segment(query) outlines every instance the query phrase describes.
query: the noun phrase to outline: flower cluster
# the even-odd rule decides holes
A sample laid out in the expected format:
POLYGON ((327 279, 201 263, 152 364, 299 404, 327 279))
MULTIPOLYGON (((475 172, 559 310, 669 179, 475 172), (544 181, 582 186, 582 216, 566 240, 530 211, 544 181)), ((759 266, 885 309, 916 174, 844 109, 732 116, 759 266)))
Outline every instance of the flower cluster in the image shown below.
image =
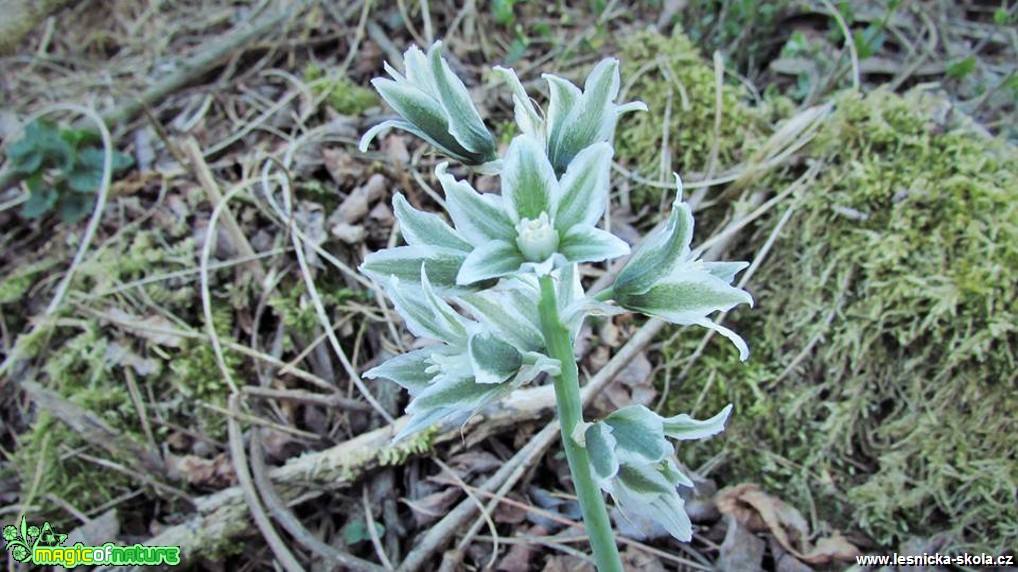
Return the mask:
MULTIPOLYGON (((501 158, 464 84, 451 71, 438 42, 425 53, 414 46, 404 54, 404 75, 386 65, 390 78, 372 82, 401 119, 385 121, 369 131, 361 141, 364 149, 380 131, 394 126, 418 135, 453 160, 500 176, 501 194, 481 194, 445 161, 434 171, 444 193, 448 218, 414 208, 402 194, 393 196, 393 208, 406 244, 368 255, 360 270, 380 282, 411 333, 436 342, 391 359, 365 373, 367 377, 389 379, 408 389, 410 421, 400 429, 397 440, 436 423, 457 422, 541 375, 564 376, 570 351, 554 350, 548 321, 556 319, 574 344, 586 315, 634 310, 682 325, 701 325, 721 333, 735 344, 744 360, 749 350, 740 336, 708 319, 710 314, 753 302, 748 293, 730 285, 745 263, 703 262, 690 251, 694 219, 688 206, 676 198, 667 225, 638 248, 613 285, 614 300, 599 301, 585 294, 577 265, 629 255, 629 245, 598 226, 608 205, 613 133, 620 114, 647 108, 640 102, 617 104, 620 83, 617 59, 605 59, 595 66, 581 89, 561 77, 545 74, 549 93, 547 113, 541 113, 511 69, 495 68, 510 88, 519 132, 501 158)), ((625 407, 594 423, 577 425, 570 445, 585 449, 596 485, 612 496, 624 513, 652 514, 678 539, 689 540, 691 531, 677 487, 692 484, 679 470, 669 439, 699 439, 722 431, 731 406, 706 422, 683 415, 665 419, 642 406, 625 407)))
POLYGON ((692 533, 690 521, 684 510, 684 502, 677 490, 677 485, 692 487, 694 483, 681 472, 674 458, 673 447, 667 439, 688 440, 705 438, 721 432, 732 408, 731 404, 709 420, 697 421, 684 414, 669 418, 663 418, 642 405, 631 405, 615 411, 602 420, 587 426, 583 438, 590 457, 592 469, 601 489, 610 494, 623 512, 629 514, 654 515, 669 533, 680 540, 689 541, 692 533))

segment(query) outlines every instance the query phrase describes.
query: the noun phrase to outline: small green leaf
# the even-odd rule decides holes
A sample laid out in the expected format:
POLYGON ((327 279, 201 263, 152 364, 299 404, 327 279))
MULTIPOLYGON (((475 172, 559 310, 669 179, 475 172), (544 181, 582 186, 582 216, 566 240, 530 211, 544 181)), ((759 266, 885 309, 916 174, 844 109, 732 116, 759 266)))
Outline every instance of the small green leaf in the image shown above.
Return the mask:
MULTIPOLYGON (((79 161, 71 171, 67 173, 67 182, 70 189, 78 193, 93 193, 99 188, 102 182, 103 169, 102 162, 96 167, 87 162, 81 161, 79 155, 79 161)), ((91 149, 85 149, 82 154, 97 150, 91 149)))
POLYGON ((83 144, 91 144, 100 142, 100 136, 96 133, 88 130, 72 129, 59 129, 59 137, 77 149, 83 144))
POLYGON ((501 175, 501 183, 502 194, 514 222, 524 219, 536 219, 542 214, 549 216, 554 212, 559 186, 553 169, 546 156, 543 144, 533 137, 524 134, 514 138, 508 149, 501 175))
POLYGON ((463 291, 456 285, 456 276, 466 257, 464 252, 452 249, 432 246, 415 245, 382 250, 369 254, 359 268, 362 272, 382 283, 387 282, 392 277, 398 278, 401 282, 416 283, 420 281, 420 271, 422 264, 426 263, 429 278, 434 286, 443 291, 463 291))
POLYGON ((471 363, 477 383, 484 384, 496 384, 501 383, 517 373, 522 363, 522 356, 513 346, 487 333, 482 333, 471 336, 468 344, 471 363))
POLYGON ((562 233, 577 224, 595 225, 603 214, 607 204, 610 182, 610 171, 613 149, 608 143, 602 142, 593 145, 580 152, 569 165, 560 183, 560 196, 557 200, 557 211, 555 217, 555 225, 562 233))
POLYGON ((729 284, 733 281, 736 274, 749 266, 749 262, 722 262, 711 261, 703 263, 703 269, 729 284))
POLYGON ((381 377, 392 381, 407 389, 411 396, 417 395, 431 383, 433 375, 425 371, 429 365, 429 360, 434 350, 427 347, 396 356, 373 368, 363 373, 364 377, 372 379, 381 377))
MULTIPOLYGON (((647 237, 644 242, 636 251, 620 273, 615 284, 615 290, 622 295, 639 294, 645 293, 654 284, 670 274, 677 264, 689 256, 689 247, 693 234, 694 220, 689 206, 677 199, 664 229, 647 237)), ((679 182, 679 195, 681 198, 681 182, 679 182)))
POLYGON ((602 487, 610 486, 609 480, 615 477, 619 469, 619 462, 615 454, 616 441, 612 434, 612 427, 602 422, 597 422, 588 426, 584 434, 585 446, 587 450, 591 466, 602 487))
POLYGON ((544 339, 540 329, 528 316, 533 313, 530 308, 521 307, 520 301, 530 302, 530 306, 534 306, 532 297, 514 297, 510 292, 487 290, 459 297, 460 303, 468 309, 474 317, 482 322, 503 339, 524 350, 533 351, 543 349, 544 339))
POLYGON ((559 247, 559 251, 563 254, 568 261, 576 263, 581 262, 595 262, 617 258, 629 254, 629 246, 622 240, 608 232, 589 225, 580 224, 572 227, 564 237, 559 247))
POLYGON ((458 412, 469 414, 509 393, 512 389, 512 385, 507 383, 497 384, 478 384, 473 377, 447 377, 436 378, 435 382, 419 395, 415 397, 407 407, 407 411, 414 414, 421 413, 433 409, 449 409, 450 414, 458 412))
POLYGON ((615 411, 605 418, 603 422, 611 427, 613 436, 617 442, 616 453, 623 464, 655 463, 661 461, 669 450, 670 446, 664 437, 661 417, 643 405, 631 405, 615 411))
POLYGON ((881 29, 874 25, 871 25, 863 30, 858 30, 853 34, 853 38, 858 56, 862 59, 870 57, 877 51, 879 51, 886 39, 886 34, 881 29))
POLYGON ((970 74, 975 70, 976 64, 976 58, 974 55, 950 64, 946 70, 946 74, 950 77, 957 79, 962 78, 970 74))
POLYGON ((63 193, 57 206, 58 215, 63 222, 69 224, 74 224, 87 217, 93 210, 95 202, 94 197, 77 193, 63 193))
POLYGON ((496 65, 492 71, 505 80, 513 94, 514 110, 515 119, 522 132, 534 137, 541 138, 541 128, 543 121, 534 106, 514 70, 496 65))
POLYGON ((525 55, 527 47, 527 39, 518 33, 517 33, 510 45, 505 58, 505 63, 508 65, 512 65, 520 60, 525 55))
POLYGON ((55 125, 42 120, 36 120, 26 126, 23 138, 11 146, 9 156, 12 162, 12 169, 23 174, 31 174, 46 168, 57 168, 65 172, 69 171, 75 163, 75 150, 73 146, 61 138, 55 125))
POLYGON ((408 329, 417 336, 446 342, 455 346, 463 347, 467 338, 463 319, 446 303, 434 295, 423 268, 418 270, 418 283, 403 282, 398 279, 391 279, 386 285, 386 292, 392 301, 397 311, 405 320, 408 329))
MULTIPOLYGON (((569 81, 557 76, 549 74, 542 75, 548 83, 549 89, 549 105, 546 119, 547 129, 548 152, 553 164, 557 164, 553 154, 557 152, 559 142, 563 136, 563 131, 568 128, 567 121, 573 110, 579 103, 582 97, 581 90, 569 81)), ((562 167, 563 173, 569 161, 565 161, 562 167)))
POLYGON ((480 194, 464 181, 457 181, 452 175, 447 173, 447 163, 441 163, 436 168, 436 174, 446 194, 446 206, 458 232, 476 247, 481 243, 491 240, 508 240, 515 237, 515 229, 505 210, 502 197, 488 194, 480 194))
POLYGON ((28 200, 22 206, 21 212, 23 217, 30 219, 40 217, 51 211, 56 203, 58 195, 57 190, 51 187, 41 188, 41 184, 39 189, 30 191, 28 200))
POLYGON ((492 14, 498 23, 507 26, 512 24, 515 20, 515 15, 513 11, 515 0, 492 0, 491 5, 492 14))
POLYGON ((993 18, 994 23, 1000 26, 1008 25, 1010 19, 1008 10, 1004 7, 1001 7, 994 11, 993 18))
POLYGON ((485 126, 476 108, 464 83, 453 73, 448 64, 441 56, 443 46, 441 41, 434 43, 428 53, 432 82, 438 90, 437 97, 449 116, 449 132, 461 145, 471 152, 486 159, 494 157, 496 147, 494 138, 485 126))
POLYGON ((726 311, 740 304, 752 304, 752 299, 749 294, 728 284, 693 264, 689 264, 676 270, 674 275, 653 286, 645 294, 618 296, 619 303, 627 307, 663 317, 674 323, 688 325, 708 314, 718 311, 726 311))
MULTIPOLYGON (((372 537, 365 519, 357 519, 347 523, 343 528, 343 537, 345 542, 349 545, 356 544, 361 542, 370 541, 372 537)), ((377 537, 381 537, 385 531, 385 527, 381 523, 372 522, 377 537)))

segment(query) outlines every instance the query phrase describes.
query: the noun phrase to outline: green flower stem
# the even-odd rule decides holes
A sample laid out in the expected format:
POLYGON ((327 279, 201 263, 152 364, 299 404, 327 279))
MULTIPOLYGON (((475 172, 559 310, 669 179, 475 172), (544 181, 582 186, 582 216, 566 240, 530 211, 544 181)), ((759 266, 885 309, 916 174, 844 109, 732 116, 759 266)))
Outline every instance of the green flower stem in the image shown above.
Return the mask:
POLYGON ((563 444, 597 567, 600 572, 622 572, 622 566, 603 495, 592 475, 587 450, 572 439, 583 418, 577 367, 570 337, 558 314, 554 281, 550 276, 542 276, 540 280, 541 294, 539 305, 542 328, 550 355, 561 363, 561 374, 554 379, 554 386, 563 444))

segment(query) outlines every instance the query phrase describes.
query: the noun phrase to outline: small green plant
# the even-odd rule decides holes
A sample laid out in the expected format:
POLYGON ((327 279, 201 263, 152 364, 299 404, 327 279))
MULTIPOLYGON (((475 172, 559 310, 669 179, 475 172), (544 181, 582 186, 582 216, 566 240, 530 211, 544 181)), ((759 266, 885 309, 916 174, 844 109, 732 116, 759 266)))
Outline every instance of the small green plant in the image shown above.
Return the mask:
POLYGON ((704 262, 690 247, 694 223, 690 207, 681 201, 681 182, 666 227, 646 238, 608 290, 589 296, 580 281, 579 265, 629 255, 629 245, 597 226, 608 206, 613 130, 621 113, 647 109, 643 103, 616 104, 620 86, 619 61, 606 58, 593 68, 582 89, 563 78, 546 73, 550 96, 546 112, 539 112, 512 69, 495 68, 511 89, 519 135, 513 137, 503 158, 497 156, 494 142, 461 81, 450 71, 437 42, 426 54, 415 46, 405 53, 405 77, 386 67, 394 79, 374 79, 374 86, 404 118, 373 127, 360 142, 363 150, 381 130, 395 126, 420 136, 444 153, 478 170, 500 175, 502 195, 482 194, 450 172, 448 163, 440 163, 434 172, 445 193, 451 227, 440 215, 415 210, 401 194, 394 195, 393 209, 407 245, 369 254, 360 270, 380 282, 412 334, 440 342, 398 356, 364 373, 365 377, 390 379, 407 389, 412 398, 407 410, 411 417, 396 436, 396 441, 440 423, 456 423, 544 373, 553 380, 564 448, 598 568, 603 571, 622 569, 602 492, 610 494, 623 514, 653 517, 679 540, 690 541, 693 530, 677 488, 693 484, 680 470, 671 440, 699 439, 722 432, 732 406, 703 422, 682 414, 665 419, 642 405, 627 406, 593 422, 584 421, 574 346, 585 317, 637 311, 681 325, 700 325, 718 332, 734 343, 745 360, 749 349, 738 335, 707 318, 710 314, 753 302, 749 294, 731 285, 736 274, 748 265, 742 262, 704 262))
MULTIPOLYGON (((22 175, 30 191, 28 200, 22 205, 22 215, 26 218, 38 218, 56 209, 62 221, 72 223, 79 221, 92 211, 96 192, 101 184, 105 159, 104 151, 97 145, 95 136, 87 131, 61 128, 45 120, 37 119, 26 126, 24 136, 12 145, 8 151, 9 167, 12 172, 22 175)), ((112 169, 115 174, 133 166, 133 159, 125 154, 113 150, 112 169)))

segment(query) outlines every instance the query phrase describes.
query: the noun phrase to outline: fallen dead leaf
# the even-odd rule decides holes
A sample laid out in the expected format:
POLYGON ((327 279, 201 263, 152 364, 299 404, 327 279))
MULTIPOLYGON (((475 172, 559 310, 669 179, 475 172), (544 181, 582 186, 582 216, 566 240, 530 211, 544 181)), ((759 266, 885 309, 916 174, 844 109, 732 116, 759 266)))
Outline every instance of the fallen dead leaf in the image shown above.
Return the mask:
POLYGON ((621 555, 623 565, 623 569, 627 572, 664 572, 665 568, 660 559, 656 556, 639 549, 634 546, 629 545, 621 555))
POLYGON ((609 405, 603 409, 609 411, 633 404, 649 405, 657 395, 657 391, 652 384, 652 375, 653 367, 645 352, 640 352, 631 361, 616 377, 612 383, 602 392, 609 405))
POLYGON ((225 454, 221 453, 210 459, 189 455, 178 456, 171 453, 166 455, 166 463, 167 471, 171 477, 184 480, 193 486, 214 489, 223 489, 237 484, 237 478, 230 458, 225 454))
POLYGON ((720 512, 731 516, 750 531, 771 533, 784 549, 803 562, 816 565, 829 563, 836 560, 843 561, 851 561, 862 552, 836 531, 830 536, 818 540, 814 546, 809 540, 810 535, 808 523, 799 511, 778 498, 760 490, 759 485, 747 483, 724 489, 717 494, 717 505, 720 512))
POLYGON ((75 528, 67 533, 66 546, 74 546, 76 542, 86 546, 101 546, 105 543, 117 540, 120 534, 120 522, 116 509, 110 509, 101 515, 75 528))
POLYGON ((329 217, 329 223, 333 225, 343 222, 350 224, 358 222, 369 212, 371 206, 385 194, 386 180, 382 174, 375 174, 363 185, 352 190, 329 217))
POLYGON ((557 555, 549 558, 541 572, 595 572, 595 567, 591 562, 572 555, 557 555))
MULTIPOLYGON (((498 572, 528 572, 531 568, 530 566, 531 560, 537 550, 538 546, 530 543, 514 544, 496 566, 495 570, 498 572)), ((538 525, 523 530, 521 535, 536 536, 541 536, 545 535, 550 531, 538 525)))
POLYGON ((765 541, 757 537, 735 517, 729 514, 725 518, 727 530, 724 540, 719 549, 719 556, 716 563, 717 569, 723 572, 761 571, 766 545, 765 541))
POLYGON ((401 500, 412 510, 415 523, 420 529, 435 522, 440 518, 446 515, 453 505, 463 494, 460 488, 450 487, 414 500, 406 499, 401 500))

